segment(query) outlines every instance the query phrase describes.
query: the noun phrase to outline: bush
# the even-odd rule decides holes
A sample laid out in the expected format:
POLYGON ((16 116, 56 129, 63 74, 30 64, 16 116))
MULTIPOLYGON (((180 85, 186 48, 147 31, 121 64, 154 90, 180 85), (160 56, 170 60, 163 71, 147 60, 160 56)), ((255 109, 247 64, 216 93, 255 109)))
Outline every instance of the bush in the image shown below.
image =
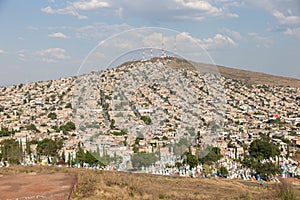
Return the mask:
POLYGON ((284 182, 280 183, 277 187, 277 197, 278 197, 283 200, 296 200, 297 198, 296 194, 293 188, 288 184, 284 182))
POLYGON ((76 194, 79 196, 87 197, 88 196, 92 194, 96 189, 96 176, 95 172, 91 171, 83 171, 78 174, 78 186, 76 194))
POLYGON ((218 171, 221 175, 222 176, 227 176, 228 175, 228 171, 226 167, 222 166, 221 166, 218 171))

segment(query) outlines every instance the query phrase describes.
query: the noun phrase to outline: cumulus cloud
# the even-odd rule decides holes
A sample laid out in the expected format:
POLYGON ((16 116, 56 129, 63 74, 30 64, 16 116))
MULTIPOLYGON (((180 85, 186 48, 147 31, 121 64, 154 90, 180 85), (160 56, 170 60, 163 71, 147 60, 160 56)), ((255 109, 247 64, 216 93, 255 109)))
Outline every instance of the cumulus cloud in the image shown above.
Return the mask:
POLYGON ((274 10, 273 12, 273 16, 280 22, 278 23, 290 25, 295 24, 300 24, 300 17, 292 14, 291 10, 289 10, 289 15, 286 15, 281 12, 278 10, 274 10))
POLYGON ((255 43, 256 41, 256 47, 259 48, 263 47, 266 48, 270 48, 273 43, 273 39, 272 41, 270 38, 258 35, 260 34, 253 32, 252 33, 248 33, 248 35, 247 35, 249 39, 254 41, 255 43))
POLYGON ((237 43, 231 38, 230 37, 219 33, 212 37, 208 38, 197 38, 190 36, 190 34, 186 32, 183 32, 182 35, 188 38, 190 38, 197 42, 204 48, 207 50, 212 50, 221 49, 226 47, 230 47, 237 46, 237 43))
POLYGON ((241 34, 237 31, 226 28, 223 30, 227 35, 228 35, 237 40, 241 40, 242 38, 241 34))
POLYGON ((54 38, 68 38, 65 34, 60 32, 56 32, 56 33, 49 34, 48 36, 54 38))
POLYGON ((74 2, 73 5, 75 9, 82 10, 92 10, 100 8, 105 8, 109 7, 109 3, 103 1, 95 0, 91 0, 89 1, 82 1, 74 2))
POLYGON ((213 1, 205 0, 170 0, 158 1, 153 4, 153 0, 134 1, 130 0, 121 0, 117 1, 107 0, 106 1, 100 0, 90 0, 88 1, 78 0, 74 2, 68 2, 64 7, 58 8, 53 8, 49 6, 42 8, 42 11, 49 14, 62 14, 75 16, 80 19, 85 19, 88 17, 81 14, 81 12, 94 10, 101 9, 105 9, 107 14, 119 17, 137 17, 146 19, 150 21, 165 20, 190 20, 201 21, 208 18, 213 17, 222 17, 237 18, 238 15, 229 11, 229 2, 220 2, 213 4, 213 1))
POLYGON ((288 28, 284 33, 284 34, 295 37, 296 38, 300 39, 300 27, 298 28, 291 29, 293 28, 288 28))
POLYGON ((35 55, 39 56, 39 60, 50 63, 56 62, 60 60, 65 60, 70 58, 70 57, 66 55, 66 50, 61 48, 50 48, 48 49, 42 50, 35 52, 35 55))
POLYGON ((214 5, 212 1, 204 0, 167 0, 156 2, 154 5, 152 0, 138 1, 126 0, 122 0, 114 3, 114 7, 118 9, 118 14, 122 17, 138 17, 143 18, 152 21, 167 21, 176 19, 177 20, 187 20, 202 21, 208 18, 215 17, 238 17, 238 15, 230 12, 221 5, 214 5))
POLYGON ((70 6, 68 6, 64 8, 54 9, 52 7, 48 6, 46 7, 41 9, 42 12, 49 14, 54 14, 71 15, 77 17, 79 19, 87 19, 87 16, 81 15, 80 15, 74 7, 70 6))
POLYGON ((82 15, 77 11, 84 11, 95 10, 101 8, 106 8, 110 6, 108 2, 97 0, 93 0, 85 1, 81 0, 79 1, 71 2, 67 2, 67 5, 63 8, 58 8, 56 9, 49 6, 42 8, 41 11, 48 14, 54 14, 69 15, 77 17, 79 19, 87 19, 88 17, 84 15, 82 15))
POLYGON ((248 5, 252 6, 259 8, 259 9, 263 9, 270 13, 276 20, 277 24, 273 26, 275 27, 269 29, 273 30, 278 31, 286 35, 292 36, 296 36, 297 38, 297 33, 300 27, 300 11, 299 2, 296 0, 244 0, 247 6, 248 5))
POLYGON ((112 24, 112 25, 104 23, 93 23, 95 24, 83 26, 75 29, 76 35, 76 37, 82 39, 97 40, 97 41, 106 39, 108 37, 126 30, 132 29, 133 27, 127 24, 112 24))
POLYGON ((2 54, 6 54, 7 52, 2 49, 0 49, 0 56, 2 54))

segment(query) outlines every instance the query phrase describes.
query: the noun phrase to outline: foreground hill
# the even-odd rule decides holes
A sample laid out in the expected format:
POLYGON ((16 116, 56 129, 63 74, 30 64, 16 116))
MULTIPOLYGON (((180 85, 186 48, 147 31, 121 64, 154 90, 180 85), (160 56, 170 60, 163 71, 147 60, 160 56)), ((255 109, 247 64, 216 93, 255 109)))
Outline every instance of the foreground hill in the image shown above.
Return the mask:
MULTIPOLYGON (((296 182, 290 185, 287 180, 284 184, 266 183, 261 187, 258 182, 235 180, 228 180, 221 178, 212 178, 200 179, 164 176, 145 174, 124 173, 113 171, 101 171, 77 169, 68 168, 32 166, 31 167, 17 166, 19 167, 0 168, 0 173, 3 180, 2 186, 4 189, 1 196, 13 197, 17 196, 21 199, 25 199, 31 197, 31 199, 45 198, 50 199, 58 199, 60 190, 68 190, 73 193, 70 199, 81 199, 94 200, 103 199, 107 200, 124 199, 171 199, 188 200, 205 199, 209 200, 214 199, 218 200, 223 199, 236 199, 240 200, 247 199, 275 199, 273 200, 285 199, 283 191, 286 191, 287 187, 292 186, 293 188, 289 194, 300 197, 299 180, 293 180, 296 182), (33 189, 37 184, 42 182, 51 188, 42 190, 43 187, 33 189), (22 178, 31 179, 31 181, 21 185, 16 178, 22 178), (69 187, 73 185, 75 181, 69 181, 74 179, 74 174, 77 178, 76 185, 70 191, 69 187), (50 176, 50 183, 44 180, 40 180, 40 177, 50 176), (63 187, 53 185, 64 181, 63 187), (7 180, 8 177, 13 177, 16 179, 7 180), (10 188, 18 188, 17 192, 10 188), (9 188, 4 185, 5 183, 9 184, 9 188), (51 196, 57 198, 48 198, 51 196)), ((292 200, 297 198, 288 198, 292 200)))

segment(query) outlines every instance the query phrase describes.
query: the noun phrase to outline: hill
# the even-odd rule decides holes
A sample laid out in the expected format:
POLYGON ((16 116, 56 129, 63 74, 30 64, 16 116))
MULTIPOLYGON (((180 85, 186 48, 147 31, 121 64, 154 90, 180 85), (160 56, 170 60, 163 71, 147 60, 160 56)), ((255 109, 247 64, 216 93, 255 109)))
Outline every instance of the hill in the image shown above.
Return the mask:
MULTIPOLYGON (((245 84, 248 85, 265 85, 274 86, 289 87, 300 88, 300 79, 291 78, 289 77, 277 76, 259 72, 255 72, 233 68, 217 65, 218 68, 216 69, 212 64, 198 63, 197 63, 190 61, 188 62, 185 60, 169 57, 171 61, 168 65, 174 68, 181 68, 186 69, 193 70, 193 68, 192 64, 198 67, 203 72, 208 72, 218 73, 218 69, 221 76, 222 76, 227 79, 231 79, 241 81, 245 84)), ((152 60, 157 61, 157 57, 152 60)))
POLYGON ((225 77, 225 78, 229 78, 242 81, 246 84, 251 85, 259 85, 257 84, 264 85, 276 86, 291 87, 300 88, 300 80, 298 79, 291 78, 287 77, 277 76, 272 75, 258 72, 254 72, 250 71, 231 68, 228 67, 218 66, 221 75, 225 77))

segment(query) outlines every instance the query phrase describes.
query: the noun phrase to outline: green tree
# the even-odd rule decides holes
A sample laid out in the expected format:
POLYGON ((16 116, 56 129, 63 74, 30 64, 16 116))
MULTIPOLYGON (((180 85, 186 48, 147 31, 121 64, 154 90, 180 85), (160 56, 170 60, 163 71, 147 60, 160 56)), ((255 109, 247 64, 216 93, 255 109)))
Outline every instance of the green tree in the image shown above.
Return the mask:
POLYGON ((151 166, 149 165, 156 163, 154 162, 158 161, 158 156, 154 153, 137 153, 133 155, 131 159, 132 165, 134 168, 138 168, 138 169, 142 167, 142 166, 146 167, 151 166))
POLYGON ((61 132, 62 130, 64 134, 68 134, 69 130, 70 131, 76 130, 76 127, 74 122, 70 121, 68 122, 64 125, 60 126, 59 130, 60 128, 61 132))
POLYGON ((85 157, 84 162, 87 163, 91 165, 97 163, 98 161, 94 155, 88 151, 85 153, 85 157))
POLYGON ((184 161, 184 164, 187 164, 192 168, 196 167, 199 163, 198 159, 196 155, 193 155, 190 151, 185 154, 186 158, 184 161))
POLYGON ((38 142, 37 147, 37 152, 39 159, 41 155, 44 156, 46 156, 48 159, 48 161, 50 157, 54 158, 58 158, 58 154, 59 150, 62 148, 62 141, 60 140, 56 141, 51 139, 46 138, 38 142))
POLYGON ((214 148, 211 148, 208 154, 202 158, 199 159, 202 163, 210 165, 211 164, 214 162, 218 161, 219 159, 223 157, 220 152, 220 148, 216 147, 212 147, 214 148))
POLYGON ((258 140, 254 140, 250 145, 249 152, 251 157, 252 157, 260 161, 264 159, 274 158, 275 157, 280 155, 280 150, 278 146, 269 141, 267 141, 256 139, 258 140))
POLYGON ((150 125, 152 122, 151 118, 148 116, 141 116, 141 120, 143 120, 146 125, 150 125))
POLYGON ((78 144, 78 148, 76 154, 76 158, 81 167, 82 167, 84 162, 85 162, 85 153, 83 149, 81 147, 79 142, 78 144))
POLYGON ((36 127, 34 124, 30 124, 26 126, 26 129, 29 130, 35 131, 39 133, 40 132, 36 127))
POLYGON ((270 176, 271 175, 279 174, 280 172, 280 168, 275 164, 271 162, 266 162, 262 163, 261 161, 265 159, 273 158, 280 155, 280 151, 278 146, 274 144, 269 140, 265 139, 267 138, 263 138, 261 139, 255 140, 251 143, 249 148, 250 156, 251 157, 246 158, 242 161, 242 165, 246 167, 251 168, 255 170, 257 174, 259 174, 262 178, 267 180, 270 176))
POLYGON ((4 161, 8 161, 11 164, 19 164, 22 160, 23 156, 22 149, 20 149, 20 145, 19 142, 14 139, 8 139, 1 141, 0 145, 1 147, 2 158, 4 161))
POLYGON ((57 114, 52 112, 50 113, 49 113, 47 117, 52 120, 57 119, 57 114))
POLYGON ((222 166, 218 169, 218 172, 223 176, 227 176, 228 175, 228 171, 226 167, 222 166))

